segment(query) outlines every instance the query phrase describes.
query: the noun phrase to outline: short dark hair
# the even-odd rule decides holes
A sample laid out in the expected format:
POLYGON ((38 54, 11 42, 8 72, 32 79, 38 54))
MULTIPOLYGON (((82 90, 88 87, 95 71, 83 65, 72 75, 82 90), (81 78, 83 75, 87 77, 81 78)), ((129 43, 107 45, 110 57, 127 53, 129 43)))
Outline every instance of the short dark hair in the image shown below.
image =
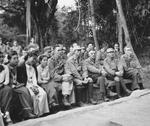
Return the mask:
POLYGON ((18 55, 18 53, 16 51, 12 50, 8 52, 8 56, 7 57, 9 61, 14 55, 18 55))
POLYGON ((28 52, 28 54, 26 55, 24 59, 25 59, 25 61, 30 57, 37 57, 37 54, 33 52, 28 52))
POLYGON ((45 57, 49 58, 48 57, 48 56, 44 54, 43 54, 39 56, 39 64, 43 59, 45 57))

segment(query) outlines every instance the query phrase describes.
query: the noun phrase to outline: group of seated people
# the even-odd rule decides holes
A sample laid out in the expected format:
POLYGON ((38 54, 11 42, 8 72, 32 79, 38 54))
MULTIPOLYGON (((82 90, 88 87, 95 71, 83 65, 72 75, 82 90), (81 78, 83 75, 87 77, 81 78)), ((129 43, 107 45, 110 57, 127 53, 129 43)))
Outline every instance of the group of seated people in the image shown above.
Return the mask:
POLYGON ((42 116, 42 115, 50 113, 53 107, 59 106, 62 104, 68 107, 72 105, 82 106, 86 103, 93 104, 99 104, 93 97, 94 85, 98 86, 102 101, 109 101, 110 96, 117 96, 118 98, 122 97, 121 87, 126 95, 130 95, 133 91, 138 89, 143 88, 138 66, 135 62, 134 55, 129 47, 125 47, 124 54, 119 52, 119 44, 115 44, 115 49, 111 48, 103 48, 96 52, 92 44, 89 44, 87 48, 81 47, 75 43, 70 47, 70 51, 67 55, 66 48, 62 45, 58 45, 54 48, 50 47, 44 47, 44 53, 40 54, 33 50, 28 52, 20 58, 19 57, 17 52, 13 50, 10 50, 7 55, 8 62, 4 64, 4 54, 0 51, 0 109, 3 114, 3 117, 7 123, 15 122, 18 117, 22 120, 30 119, 42 116), (129 89, 125 83, 124 79, 131 79, 132 82, 129 89), (111 81, 114 83, 115 90, 112 89, 108 82, 111 81))

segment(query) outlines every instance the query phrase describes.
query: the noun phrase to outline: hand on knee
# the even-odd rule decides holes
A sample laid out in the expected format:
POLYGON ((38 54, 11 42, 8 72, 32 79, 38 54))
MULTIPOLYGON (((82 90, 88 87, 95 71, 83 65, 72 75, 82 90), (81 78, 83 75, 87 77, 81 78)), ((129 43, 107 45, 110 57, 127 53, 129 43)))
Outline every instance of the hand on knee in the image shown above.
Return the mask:
POLYGON ((115 76, 114 81, 119 82, 120 80, 120 78, 118 77, 116 77, 115 76))

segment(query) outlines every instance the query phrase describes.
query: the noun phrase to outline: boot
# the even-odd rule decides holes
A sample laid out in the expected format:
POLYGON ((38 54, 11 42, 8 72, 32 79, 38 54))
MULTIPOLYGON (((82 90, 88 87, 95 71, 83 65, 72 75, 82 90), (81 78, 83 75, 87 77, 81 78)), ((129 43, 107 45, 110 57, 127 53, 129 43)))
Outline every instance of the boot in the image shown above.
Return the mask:
POLYGON ((107 93, 109 97, 113 97, 117 96, 117 93, 113 92, 109 89, 107 89, 107 93))
POLYGON ((98 103, 93 99, 93 84, 89 84, 88 87, 88 102, 94 105, 98 103))
POLYGON ((138 83, 139 86, 141 90, 144 89, 143 83, 138 83))
POLYGON ((77 87, 76 90, 76 102, 77 106, 81 107, 85 105, 84 104, 82 101, 83 94, 82 93, 83 91, 81 87, 77 87))
POLYGON ((65 94, 63 101, 64 106, 71 106, 71 105, 68 100, 68 96, 66 95, 65 94))
POLYGON ((125 90, 125 91, 128 97, 131 93, 133 92, 128 89, 125 90))
POLYGON ((120 98, 122 97, 120 93, 120 83, 116 81, 115 80, 116 87, 116 91, 119 99, 120 98))
POLYGON ((129 90, 126 86, 122 78, 121 85, 122 87, 125 92, 128 96, 133 92, 129 90))
POLYGON ((23 113, 24 117, 24 120, 33 119, 38 117, 38 116, 34 114, 30 111, 25 110, 23 113))

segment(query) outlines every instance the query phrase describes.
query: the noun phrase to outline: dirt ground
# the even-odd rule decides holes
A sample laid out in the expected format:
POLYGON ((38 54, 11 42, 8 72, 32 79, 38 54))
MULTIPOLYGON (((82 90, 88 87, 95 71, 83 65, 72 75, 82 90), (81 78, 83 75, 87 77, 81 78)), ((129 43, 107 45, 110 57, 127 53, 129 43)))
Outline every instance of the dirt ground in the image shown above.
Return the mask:
POLYGON ((13 125, 11 126, 149 126, 150 124, 150 106, 149 108, 150 102, 150 89, 146 89, 144 90, 138 90, 133 92, 129 97, 125 97, 111 102, 105 103, 103 103, 99 105, 84 107, 71 110, 62 112, 42 118, 31 120, 30 120, 13 125))

